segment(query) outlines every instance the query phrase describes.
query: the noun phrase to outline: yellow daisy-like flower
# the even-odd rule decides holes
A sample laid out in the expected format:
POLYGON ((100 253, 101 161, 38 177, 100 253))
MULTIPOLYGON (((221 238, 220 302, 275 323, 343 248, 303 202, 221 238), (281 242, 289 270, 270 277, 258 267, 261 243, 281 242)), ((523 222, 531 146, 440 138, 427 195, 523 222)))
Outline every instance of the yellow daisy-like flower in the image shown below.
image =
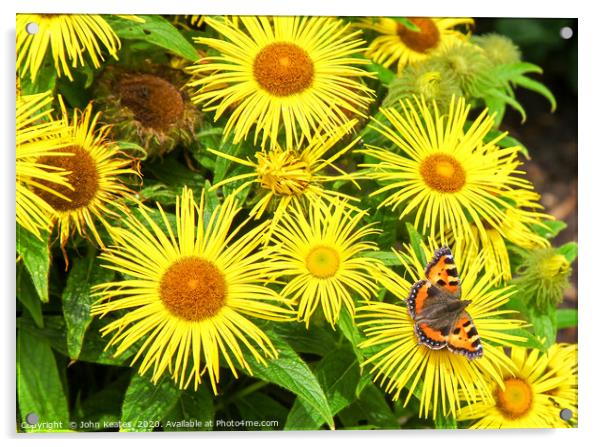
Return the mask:
POLYGON ((546 247, 550 245, 547 239, 534 231, 534 228, 543 227, 542 220, 554 220, 553 216, 541 212, 542 206, 538 203, 539 195, 533 191, 517 189, 505 192, 504 197, 510 200, 510 206, 504 210, 504 217, 498 230, 486 227, 484 234, 479 232, 476 224, 470 224, 473 238, 469 240, 460 239, 453 242, 453 248, 462 251, 468 250, 483 251, 486 261, 486 269, 491 270, 495 276, 499 276, 500 281, 508 281, 512 279, 512 274, 508 250, 508 243, 527 249, 546 247), (469 241, 477 241, 473 246, 469 241))
POLYGON ((73 80, 72 74, 70 69, 85 65, 85 59, 90 59, 94 68, 99 68, 104 58, 102 53, 103 49, 116 59, 120 44, 119 38, 101 15, 87 14, 18 14, 16 19, 17 53, 17 69, 23 78, 28 72, 33 83, 50 49, 55 68, 59 76, 64 75, 73 80), (28 30, 28 24, 37 24, 37 32, 30 34, 28 30))
POLYGON ((368 167, 367 176, 385 185, 370 195, 387 195, 378 206, 389 206, 393 209, 401 208, 400 219, 413 214, 414 224, 422 234, 439 238, 442 244, 446 239, 446 233, 451 233, 453 240, 464 239, 476 244, 470 224, 475 225, 481 238, 486 239, 486 227, 502 233, 507 209, 513 205, 503 196, 512 190, 529 192, 533 187, 529 181, 519 176, 518 147, 500 148, 495 145, 505 133, 485 143, 485 137, 495 123, 485 110, 473 121, 468 130, 464 130, 470 107, 463 99, 452 98, 448 113, 441 115, 433 102, 432 113, 423 98, 401 102, 403 109, 401 113, 394 109, 382 109, 382 113, 391 124, 390 128, 376 120, 373 127, 394 145, 398 153, 372 146, 360 152, 377 159, 378 163, 368 163, 360 166, 368 167))
POLYGON ((360 31, 351 32, 341 20, 325 17, 240 17, 241 28, 230 21, 223 22, 207 17, 205 22, 222 35, 225 39, 195 38, 196 42, 217 50, 221 55, 204 58, 189 70, 195 75, 205 75, 191 81, 190 86, 199 88, 192 100, 203 105, 205 109, 215 111, 215 120, 226 113, 229 117, 224 130, 225 135, 234 134, 234 144, 244 139, 255 125, 255 144, 262 132, 262 148, 269 140, 271 149, 276 146, 279 133, 283 126, 285 146, 290 147, 302 138, 310 139, 319 129, 330 130, 349 122, 352 114, 363 116, 362 110, 372 101, 373 93, 360 80, 373 75, 354 65, 368 64, 367 60, 352 56, 360 51, 364 42, 358 36, 360 31))
POLYGON ((413 30, 394 18, 365 18, 360 23, 360 27, 375 30, 380 35, 371 42, 365 56, 388 68, 396 62, 398 73, 407 65, 426 60, 434 51, 458 40, 466 40, 469 36, 453 28, 462 25, 473 25, 474 21, 470 18, 421 18, 417 17, 407 19, 419 29, 413 30))
POLYGON ((235 194, 253 184, 259 184, 260 188, 257 202, 251 210, 250 215, 258 219, 268 211, 272 211, 274 216, 272 226, 276 225, 279 219, 294 205, 305 205, 322 200, 339 203, 338 199, 357 200, 352 197, 324 187, 324 184, 348 178, 334 163, 338 158, 347 153, 358 141, 359 137, 331 156, 327 157, 327 153, 358 121, 353 120, 348 123, 326 134, 317 134, 299 148, 290 147, 283 149, 278 146, 271 150, 255 152, 256 162, 241 159, 231 155, 209 149, 212 153, 252 169, 251 172, 229 177, 215 184, 213 189, 236 181, 247 180, 233 193, 235 194), (338 171, 341 175, 327 175, 322 173, 327 169, 338 171))
POLYGON ((578 377, 578 344, 556 343, 547 350, 548 362, 547 369, 553 372, 554 376, 562 378, 557 386, 546 392, 552 399, 555 406, 561 409, 567 409, 571 412, 573 417, 569 418, 568 422, 575 426, 577 422, 578 377))
MULTIPOLYGON (((513 287, 492 288, 493 275, 483 270, 484 260, 482 255, 467 257, 457 251, 454 255, 462 284, 462 300, 471 301, 466 310, 471 317, 480 337, 483 348, 483 357, 472 360, 446 349, 434 350, 418 342, 414 329, 415 323, 405 306, 383 302, 373 302, 358 309, 357 317, 367 337, 360 345, 370 357, 363 364, 371 364, 376 380, 397 400, 405 389, 405 406, 414 395, 420 400, 419 416, 436 418, 438 414, 455 416, 461 405, 460 396, 464 396, 469 402, 490 401, 494 398, 489 386, 490 379, 502 385, 504 376, 511 371, 511 363, 502 348, 525 339, 510 332, 524 325, 522 321, 507 317, 512 311, 500 309, 516 291, 513 287)), ((424 278, 424 263, 419 260, 422 256, 406 245, 403 253, 395 252, 409 275, 410 282, 389 269, 385 269, 381 282, 397 299, 404 300, 408 297, 413 283, 424 278)), ((423 253, 433 253, 438 246, 431 238, 428 248, 423 245, 423 253)))
POLYGON ((290 209, 276 227, 274 232, 270 266, 275 278, 282 278, 286 281, 281 293, 297 304, 297 319, 305 322, 307 327, 318 306, 322 309, 324 317, 334 327, 344 306, 351 315, 355 315, 354 293, 367 300, 377 291, 376 282, 380 274, 379 261, 361 255, 378 248, 375 243, 362 240, 367 236, 381 232, 370 225, 361 227, 360 223, 365 214, 360 212, 353 213, 340 203, 331 203, 315 202, 310 205, 306 215, 300 206, 295 206, 290 209))
POLYGON ((576 356, 565 353, 565 347, 556 346, 546 353, 514 346, 510 356, 516 373, 504 375, 503 386, 497 381, 490 381, 489 388, 495 400, 480 401, 463 407, 458 411, 458 421, 474 420, 470 428, 498 429, 503 428, 566 428, 572 426, 560 416, 563 410, 572 412, 576 407, 577 390, 576 385, 576 356), (558 396, 558 389, 570 390, 563 399, 558 396))
POLYGON ((195 203, 193 193, 185 187, 176 204, 175 229, 158 204, 160 219, 166 230, 162 229, 144 206, 139 208, 142 220, 128 214, 124 221, 124 226, 113 230, 114 245, 101 255, 107 267, 125 275, 125 279, 98 286, 98 294, 103 298, 93 306, 92 315, 100 315, 127 310, 122 316, 102 329, 102 335, 115 333, 107 346, 115 345, 117 357, 141 339, 145 339, 131 364, 142 358, 139 369, 141 375, 152 369, 152 381, 156 383, 166 371, 181 388, 186 388, 192 380, 196 389, 204 372, 208 374, 215 394, 219 380, 220 355, 224 358, 234 376, 238 377, 234 362, 250 371, 245 355, 265 364, 265 358, 275 358, 277 353, 268 336, 247 317, 271 320, 287 320, 291 312, 278 306, 286 301, 265 284, 268 270, 261 251, 257 251, 266 224, 261 224, 245 233, 241 232, 242 226, 229 230, 240 208, 231 196, 211 212, 205 207, 203 195, 199 204, 195 203))
POLYGON ((63 123, 70 128, 65 138, 66 146, 58 150, 68 156, 62 157, 40 156, 36 162, 54 169, 61 169, 69 172, 67 179, 70 186, 61 185, 54 188, 61 196, 50 193, 45 182, 40 182, 45 187, 37 187, 33 190, 54 209, 52 220, 58 222, 61 246, 65 245, 74 228, 83 236, 88 228, 98 244, 103 247, 103 243, 96 227, 95 219, 99 220, 105 227, 109 227, 106 216, 118 217, 117 213, 108 206, 113 206, 119 208, 124 197, 132 192, 123 184, 121 176, 139 174, 130 167, 132 161, 123 156, 115 144, 107 139, 107 135, 110 130, 108 126, 96 127, 100 114, 93 115, 91 103, 82 111, 75 110, 71 121, 62 102, 63 123))
POLYGON ((66 171, 39 162, 39 158, 49 159, 53 157, 65 157, 59 150, 65 146, 65 135, 69 130, 63 121, 52 119, 50 106, 53 100, 52 92, 47 92, 34 95, 18 96, 16 104, 16 215, 17 223, 40 239, 42 230, 48 230, 51 226, 52 207, 41 197, 34 192, 34 188, 45 191, 47 196, 65 197, 56 191, 59 185, 63 188, 70 189, 66 171))

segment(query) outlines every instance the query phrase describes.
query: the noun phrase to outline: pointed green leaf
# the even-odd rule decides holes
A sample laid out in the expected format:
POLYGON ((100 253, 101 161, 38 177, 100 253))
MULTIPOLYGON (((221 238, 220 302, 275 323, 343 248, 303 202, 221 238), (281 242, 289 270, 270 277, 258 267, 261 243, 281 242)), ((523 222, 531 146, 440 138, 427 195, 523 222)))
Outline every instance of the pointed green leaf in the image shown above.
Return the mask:
POLYGON ((182 393, 178 401, 165 417, 162 421, 162 426, 165 431, 203 431, 212 430, 214 418, 213 395, 205 384, 201 384, 197 390, 187 390, 182 393))
POLYGON ((576 259, 578 252, 578 248, 577 243, 573 242, 569 242, 556 249, 558 250, 556 251, 561 254, 566 258, 569 263, 571 263, 576 259))
POLYGON ((406 222, 406 227, 409 237, 411 246, 413 250, 417 255, 421 264, 423 265, 427 265, 428 261, 424 252, 423 252, 421 243, 422 241, 422 237, 417 231, 412 224, 406 222))
POLYGON ((65 319, 67 330, 67 346, 70 359, 75 359, 79 357, 85 333, 92 319, 90 308, 96 298, 91 296, 91 289, 93 285, 109 281, 114 277, 114 271, 100 267, 100 261, 96 259, 96 250, 90 248, 86 257, 74 259, 72 267, 68 274, 66 285, 62 295, 63 314, 65 319))
POLYGON ((543 84, 535 80, 529 78, 525 76, 519 76, 512 81, 520 86, 533 91, 540 94, 546 98, 550 103, 552 112, 556 110, 557 105, 556 100, 552 92, 543 84))
POLYGON ((379 251, 374 251, 372 252, 366 252, 363 256, 365 257, 377 259, 381 261, 385 266, 396 266, 401 265, 401 261, 395 254, 391 252, 379 251))
POLYGON ((48 279, 50 263, 50 254, 48 246, 48 233, 43 233, 40 240, 34 235, 17 224, 16 241, 17 252, 20 256, 31 277, 31 279, 40 299, 44 302, 48 302, 48 279))
POLYGON ((395 77, 396 76, 394 72, 380 64, 372 62, 366 65, 366 70, 370 72, 375 73, 383 85, 388 86, 395 77))
POLYGON ((487 91, 487 95, 502 101, 509 105, 520 113, 522 122, 526 120, 527 116, 525 111, 521 104, 514 98, 507 94, 499 90, 495 89, 490 89, 492 90, 487 91))
MULTIPOLYGON (((325 391, 332 414, 335 415, 355 400, 355 391, 360 378, 359 363, 355 354, 349 345, 328 353, 316 366, 315 373, 321 386, 325 391)), ((288 415, 284 430, 317 429, 325 423, 325 419, 318 414, 304 401, 297 399, 293 405, 288 415)))
POLYGON ((251 428, 256 430, 268 431, 281 429, 284 425, 289 409, 265 393, 260 392, 257 392, 238 398, 235 402, 236 407, 239 411, 242 418, 246 421, 258 424, 258 426, 251 428))
POLYGON ((69 430, 69 413, 67 399, 61 381, 56 359, 49 344, 42 338, 37 337, 34 333, 21 329, 17 332, 17 393, 19 410, 22 423, 19 428, 28 432, 41 432, 64 431, 69 430), (38 425, 31 425, 26 422, 36 420, 38 425))
POLYGON ((159 15, 138 15, 146 23, 142 23, 114 16, 106 16, 104 17, 118 36, 122 39, 142 40, 166 49, 184 58, 194 62, 199 59, 199 55, 193 45, 168 21, 159 15))
POLYGON ((559 329, 570 328, 578 326, 578 313, 577 309, 563 309, 565 308, 556 310, 557 328, 559 329))
POLYGON ((251 356, 247 358, 252 370, 252 376, 278 385, 293 393, 326 422, 330 428, 334 427, 333 417, 324 392, 315 376, 307 365, 288 344, 274 332, 265 330, 279 353, 278 359, 268 359, 265 366, 251 356))
POLYGON ((559 233, 567 227, 567 225, 564 221, 556 220, 550 221, 544 221, 541 225, 533 226, 533 231, 539 235, 549 239, 556 237, 559 233))
POLYGON ((29 313, 38 327, 43 327, 42 305, 28 272, 22 263, 18 263, 16 267, 16 292, 17 298, 29 313))
POLYGON ((411 21, 409 18, 405 17, 396 17, 395 19, 406 27, 412 31, 417 32, 421 31, 420 27, 411 21))
POLYGON ((160 422, 174 407, 177 404, 181 394, 181 391, 173 381, 166 377, 162 378, 157 385, 154 385, 146 378, 134 373, 126 392, 122 407, 120 431, 129 432, 150 432, 160 427, 160 422))

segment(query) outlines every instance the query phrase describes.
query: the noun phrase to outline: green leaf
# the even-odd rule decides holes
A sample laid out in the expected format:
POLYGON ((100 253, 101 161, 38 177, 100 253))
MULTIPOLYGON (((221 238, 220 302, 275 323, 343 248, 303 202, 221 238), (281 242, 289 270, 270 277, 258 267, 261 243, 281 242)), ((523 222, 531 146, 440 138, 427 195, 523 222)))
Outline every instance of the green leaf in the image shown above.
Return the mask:
POLYGON ((42 305, 28 272, 22 263, 18 263, 16 267, 16 292, 17 298, 29 313, 38 327, 43 327, 42 305))
POLYGON ((178 401, 163 419, 162 424, 164 431, 205 431, 212 430, 213 426, 214 417, 213 398, 211 393, 206 385, 201 384, 198 390, 189 390, 182 392, 178 401))
POLYGON ((170 157, 156 162, 147 164, 145 168, 157 178, 157 179, 165 184, 167 188, 174 192, 176 195, 181 193, 181 190, 185 185, 195 189, 195 185, 203 185, 206 179, 200 173, 194 172, 176 160, 175 158, 170 157))
POLYGON ((380 64, 374 62, 370 62, 370 63, 366 65, 366 70, 370 72, 376 73, 377 76, 381 83, 386 86, 390 84, 396 76, 394 72, 380 64))
POLYGON ((120 431, 129 432, 147 432, 152 431, 160 426, 160 422, 173 408, 178 403, 181 393, 181 391, 171 379, 164 378, 155 386, 146 378, 137 374, 134 374, 126 392, 122 407, 121 422, 120 431))
MULTIPOLYGON (((525 110, 522 106, 516 99, 500 90, 496 89, 491 89, 486 92, 486 96, 494 98, 504 103, 509 105, 520 113, 522 122, 524 122, 527 118, 525 110)), ((496 125, 499 125, 502 119, 497 117, 496 115, 495 120, 496 125)))
POLYGON ((367 252, 362 255, 365 257, 372 258, 380 260, 386 266, 395 266, 402 265, 400 259, 395 254, 391 252, 377 251, 373 251, 371 252, 367 252))
POLYGON ((518 85, 525 88, 540 94, 546 98, 550 103, 552 112, 556 110, 557 104, 555 98, 551 91, 543 84, 535 80, 529 78, 525 76, 518 76, 512 80, 518 85))
POLYGON ((416 32, 420 32, 421 30, 419 26, 414 23, 409 19, 405 17, 396 17, 395 19, 400 23, 412 31, 416 32))
POLYGON ((534 332, 537 337, 543 340, 543 347, 546 349, 556 342, 557 325, 556 318, 556 313, 553 308, 547 313, 541 313, 532 308, 532 310, 529 319, 533 326, 534 332))
POLYGON ((87 396, 80 404, 76 403, 76 408, 77 422, 81 431, 103 431, 116 428, 121 414, 121 404, 130 381, 130 374, 120 374, 116 380, 109 381, 106 385, 95 392, 87 396), (92 422, 98 424, 98 426, 82 426, 87 422, 92 422))
POLYGON ((288 344, 275 333, 268 330, 266 332, 279 353, 279 357, 275 359, 267 359, 267 365, 261 364, 251 356, 247 359, 252 369, 252 377, 256 377, 282 387, 293 393, 326 422, 330 428, 334 427, 333 417, 326 396, 318 381, 307 365, 288 344))
POLYGON ((58 367, 50 345, 42 338, 37 337, 34 333, 22 329, 17 332, 17 388, 18 406, 22 423, 21 428, 28 432, 40 432, 63 431, 69 430, 69 415, 67 399, 61 381, 58 367), (38 425, 29 425, 27 415, 35 414, 38 418, 38 425))
POLYGON ((28 74, 20 80, 21 90, 23 95, 28 95, 46 92, 55 88, 57 77, 57 72, 51 57, 46 57, 46 59, 42 64, 34 82, 31 82, 31 78, 28 74))
POLYGON ((339 319, 337 323, 337 326, 341 331, 344 336, 349 342, 359 362, 364 361, 364 356, 361 350, 357 347, 363 339, 362 335, 359 330, 353 318, 350 314, 346 308, 342 308, 340 314, 339 319))
POLYGON ((92 319, 90 308, 95 299, 91 294, 91 286, 109 281, 114 277, 114 271, 100 267, 100 262, 96 257, 96 250, 90 248, 87 256, 83 258, 78 258, 73 261, 73 266, 69 272, 66 285, 62 295, 63 312, 67 330, 67 345, 69 357, 77 360, 81 351, 85 333, 92 319))
POLYGON ((287 414, 289 409, 265 393, 259 392, 255 392, 239 398, 235 401, 236 408, 239 410, 241 417, 245 420, 258 425, 250 428, 265 431, 272 431, 284 426, 287 414))
POLYGON ((568 226, 565 222, 559 220, 543 221, 540 225, 533 227, 533 231, 542 236, 548 239, 551 239, 555 237, 563 230, 568 226))
POLYGON ((493 71, 493 75, 500 80, 507 81, 512 81, 517 77, 527 73, 535 73, 540 74, 544 71, 540 67, 534 64, 526 62, 518 62, 516 63, 499 65, 495 67, 493 71))
MULTIPOLYGON (((355 391, 360 378, 359 363, 357 357, 349 345, 331 352, 316 365, 315 373, 321 386, 326 394, 331 413, 335 415, 355 400, 355 391)), ((318 414, 303 400, 297 399, 288 415, 284 430, 318 429, 326 420, 318 414)))
MULTIPOLYGON (((99 331, 101 327, 112 321, 110 318, 105 318, 101 321, 97 319, 92 321, 88 330, 85 335, 81 351, 77 360, 82 361, 110 365, 123 365, 138 350, 142 340, 132 346, 118 357, 114 357, 116 349, 114 346, 110 348, 106 348, 108 339, 101 337, 99 331)), ((62 354, 69 357, 67 345, 67 331, 66 324, 62 316, 46 316, 43 329, 35 326, 32 320, 25 318, 17 318, 17 328, 23 328, 46 340, 51 345, 53 349, 62 354)))
POLYGON ((569 263, 571 263, 576 259, 578 252, 578 248, 577 243, 573 242, 569 242, 557 248, 557 252, 561 254, 566 258, 569 263))
POLYGON ((557 309, 556 314, 557 325, 557 329, 560 329, 576 327, 578 326, 578 313, 577 309, 566 309, 557 309))
POLYGON ((441 408, 440 407, 435 418, 435 428, 440 429, 457 429, 457 423, 453 415, 449 415, 445 416, 441 408))
POLYGON ((31 279, 40 299, 44 302, 48 302, 48 279, 50 263, 50 254, 48 246, 49 233, 43 233, 40 240, 34 235, 17 224, 16 241, 16 248, 25 266, 29 272, 31 279))
POLYGON ((269 330, 272 334, 273 332, 298 353, 306 353, 324 356, 336 348, 336 342, 333 336, 333 331, 322 326, 316 325, 306 328, 303 323, 290 322, 286 324, 261 323, 261 327, 265 330, 269 330))
POLYGON ((410 223, 406 223, 406 226, 408 233, 410 241, 411 247, 418 257, 419 260, 422 265, 427 265, 428 261, 424 253, 421 245, 422 237, 410 223))
POLYGON ((113 16, 105 16, 105 18, 115 32, 120 38, 146 41, 155 45, 166 49, 182 57, 191 61, 196 61, 200 58, 194 46, 168 21, 159 15, 139 15, 138 17, 144 19, 145 23, 141 23, 113 16))

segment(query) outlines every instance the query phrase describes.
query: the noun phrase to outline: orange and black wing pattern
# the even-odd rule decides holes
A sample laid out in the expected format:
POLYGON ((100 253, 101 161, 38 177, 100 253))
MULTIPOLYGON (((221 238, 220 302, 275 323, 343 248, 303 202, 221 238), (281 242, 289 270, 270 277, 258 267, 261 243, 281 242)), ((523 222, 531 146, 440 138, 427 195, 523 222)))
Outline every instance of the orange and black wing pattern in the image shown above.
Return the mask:
MULTIPOLYGON (((440 292, 427 280, 420 280, 414 284, 406 301, 409 314, 415 320, 419 320, 425 308, 429 306, 429 298, 432 300, 440 292)), ((424 344, 433 349, 441 349, 445 347, 447 343, 448 331, 441 329, 432 327, 425 323, 419 323, 417 322, 414 327, 415 332, 420 344, 424 344)))
POLYGON ((470 359, 481 357, 483 354, 483 349, 478 332, 470 316, 467 312, 463 312, 455 323, 451 329, 447 339, 447 347, 453 352, 464 355, 470 359))
POLYGON ((460 281, 457 268, 451 251, 448 247, 441 247, 435 251, 433 259, 427 266, 425 272, 426 278, 432 283, 444 289, 453 295, 459 296, 460 292, 460 281))

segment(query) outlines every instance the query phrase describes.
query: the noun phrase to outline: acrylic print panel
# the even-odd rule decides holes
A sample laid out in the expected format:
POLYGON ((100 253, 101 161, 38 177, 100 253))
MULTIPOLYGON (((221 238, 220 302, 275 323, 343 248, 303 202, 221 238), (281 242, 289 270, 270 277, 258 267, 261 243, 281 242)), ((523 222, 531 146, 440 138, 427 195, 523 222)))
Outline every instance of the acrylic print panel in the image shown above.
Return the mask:
POLYGON ((382 429, 437 428, 566 428, 577 426, 576 153, 577 20, 385 17, 299 17, 18 14, 16 23, 17 395, 18 432, 382 429))

